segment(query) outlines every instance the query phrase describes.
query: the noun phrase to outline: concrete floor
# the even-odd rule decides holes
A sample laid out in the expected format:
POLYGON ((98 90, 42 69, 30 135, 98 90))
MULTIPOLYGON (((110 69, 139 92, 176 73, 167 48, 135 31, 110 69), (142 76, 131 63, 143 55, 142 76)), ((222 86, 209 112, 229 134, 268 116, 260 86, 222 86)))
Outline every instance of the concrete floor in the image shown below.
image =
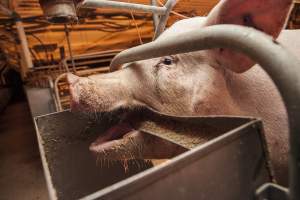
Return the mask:
POLYGON ((11 102, 4 112, 0 114, 0 200, 44 200, 48 199, 48 195, 42 167, 37 144, 34 127, 27 103, 25 99, 11 102))

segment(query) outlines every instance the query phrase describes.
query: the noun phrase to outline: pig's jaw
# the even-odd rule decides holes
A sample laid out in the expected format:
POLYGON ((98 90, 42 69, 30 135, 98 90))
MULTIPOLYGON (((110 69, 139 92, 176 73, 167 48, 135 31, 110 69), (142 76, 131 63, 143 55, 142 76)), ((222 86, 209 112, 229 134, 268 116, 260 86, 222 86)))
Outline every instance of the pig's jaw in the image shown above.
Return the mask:
POLYGON ((91 151, 97 154, 97 153, 101 153, 111 151, 109 150, 114 150, 122 144, 121 140, 125 138, 127 136, 134 130, 129 123, 120 123, 116 125, 107 130, 105 133, 100 135, 90 146, 90 151, 91 151))

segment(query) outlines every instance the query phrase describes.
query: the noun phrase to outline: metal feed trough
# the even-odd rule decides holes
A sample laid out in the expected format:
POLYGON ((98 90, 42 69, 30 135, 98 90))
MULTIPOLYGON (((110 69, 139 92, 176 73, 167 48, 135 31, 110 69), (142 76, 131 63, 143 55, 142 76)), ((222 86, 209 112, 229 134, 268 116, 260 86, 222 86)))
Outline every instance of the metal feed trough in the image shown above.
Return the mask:
POLYGON ((148 162, 136 161, 128 162, 128 172, 125 173, 121 162, 105 167, 96 165, 96 158, 92 156, 88 149, 89 144, 99 134, 115 122, 102 117, 97 124, 92 124, 87 120, 78 118, 68 111, 48 115, 35 118, 37 132, 42 159, 51 198, 56 199, 192 199, 214 200, 219 199, 225 200, 242 199, 290 199, 294 200, 299 199, 300 170, 299 159, 300 137, 298 133, 300 128, 297 121, 300 117, 299 101, 300 97, 300 75, 299 70, 300 62, 271 38, 260 32, 250 28, 231 25, 218 25, 186 33, 192 37, 181 37, 171 38, 159 42, 159 48, 161 52, 153 51, 157 45, 156 41, 122 52, 112 61, 111 70, 118 69, 119 65, 136 60, 142 60, 164 55, 169 55, 212 48, 229 48, 244 53, 260 64, 273 79, 284 99, 289 117, 290 137, 290 186, 289 190, 276 185, 272 181, 272 167, 269 162, 261 121, 251 118, 217 117, 198 117, 194 118, 167 116, 150 111, 141 112, 140 120, 155 122, 158 127, 166 127, 169 132, 181 134, 184 140, 173 140, 160 134, 158 129, 149 130, 141 126, 141 130, 155 137, 159 137, 187 149, 183 141, 190 137, 188 133, 192 130, 199 142, 194 144, 190 150, 160 165, 153 167, 148 162), (184 47, 185 51, 179 50, 176 46, 184 47), (167 126, 169 121, 174 126, 167 126))
MULTIPOLYGON (((255 189, 264 183, 272 180, 264 138, 262 132, 261 122, 255 119, 247 118, 219 117, 201 117, 191 118, 163 116, 155 113, 150 116, 147 112, 138 111, 147 120, 159 122, 161 127, 171 123, 173 128, 177 129, 184 126, 185 130, 196 125, 200 129, 192 132, 207 140, 199 141, 204 145, 196 146, 191 150, 167 162, 152 168, 152 164, 145 161, 130 161, 126 172, 122 162, 109 163, 108 161, 98 161, 89 151, 89 145, 101 132, 115 123, 104 117, 98 120, 98 124, 92 123, 86 119, 81 118, 67 111, 38 117, 35 119, 41 153, 51 199, 76 199, 80 198, 91 199, 164 199, 168 198, 179 199, 252 199, 255 189)), ((110 117, 116 119, 117 115, 110 117)))

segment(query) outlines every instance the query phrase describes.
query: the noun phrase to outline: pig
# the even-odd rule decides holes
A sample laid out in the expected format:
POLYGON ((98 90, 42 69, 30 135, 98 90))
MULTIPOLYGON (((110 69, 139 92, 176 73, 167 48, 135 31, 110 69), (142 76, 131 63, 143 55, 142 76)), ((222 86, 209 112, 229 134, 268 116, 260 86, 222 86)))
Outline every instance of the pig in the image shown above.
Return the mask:
MULTIPOLYGON (((172 115, 197 116, 219 115, 240 116, 252 116, 264 119, 263 120, 270 155, 275 171, 275 176, 279 183, 287 185, 288 179, 287 175, 288 137, 288 119, 285 107, 280 95, 273 82, 261 67, 245 56, 227 49, 214 49, 155 58, 126 64, 121 70, 110 73, 83 77, 68 74, 67 78, 70 85, 71 103, 71 111, 83 113, 112 112, 122 108, 133 109, 143 107, 147 107, 159 112, 172 115)), ((179 21, 169 28, 157 39, 158 41, 194 30, 217 24, 236 24, 251 27, 264 32, 276 38, 281 34, 278 41, 288 48, 295 55, 299 54, 300 46, 299 31, 283 31, 293 4, 291 0, 221 0, 207 17, 197 17, 179 21)), ((98 154, 118 151, 119 157, 114 157, 110 159, 126 159, 142 155, 147 158, 169 158, 181 152, 175 147, 161 141, 156 140, 136 130, 126 123, 122 123, 117 127, 113 127, 91 144, 90 150, 98 154), (136 153, 134 145, 137 145, 140 152, 136 153), (116 146, 123 148, 123 152, 116 146)))

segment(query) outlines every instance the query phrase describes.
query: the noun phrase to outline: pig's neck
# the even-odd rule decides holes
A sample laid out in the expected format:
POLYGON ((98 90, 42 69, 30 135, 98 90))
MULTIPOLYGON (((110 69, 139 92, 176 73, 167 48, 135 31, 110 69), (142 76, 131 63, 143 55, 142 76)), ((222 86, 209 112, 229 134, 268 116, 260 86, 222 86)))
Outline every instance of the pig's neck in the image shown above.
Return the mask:
POLYGON ((248 71, 242 74, 237 74, 232 72, 226 71, 226 75, 227 87, 231 97, 235 103, 238 107, 241 113, 245 115, 264 118, 270 118, 275 117, 275 115, 285 118, 286 117, 284 105, 279 93, 272 81, 263 69, 258 65, 256 65, 248 71), (274 108, 276 108, 276 112, 274 112, 274 108))
POLYGON ((288 129, 287 114, 283 102, 277 89, 267 74, 262 69, 258 64, 243 74, 238 74, 228 73, 227 78, 227 83, 229 91, 240 111, 245 115, 257 117, 262 119, 269 150, 271 153, 271 160, 275 162, 274 166, 280 167, 284 168, 284 164, 287 163, 288 145, 288 129))

